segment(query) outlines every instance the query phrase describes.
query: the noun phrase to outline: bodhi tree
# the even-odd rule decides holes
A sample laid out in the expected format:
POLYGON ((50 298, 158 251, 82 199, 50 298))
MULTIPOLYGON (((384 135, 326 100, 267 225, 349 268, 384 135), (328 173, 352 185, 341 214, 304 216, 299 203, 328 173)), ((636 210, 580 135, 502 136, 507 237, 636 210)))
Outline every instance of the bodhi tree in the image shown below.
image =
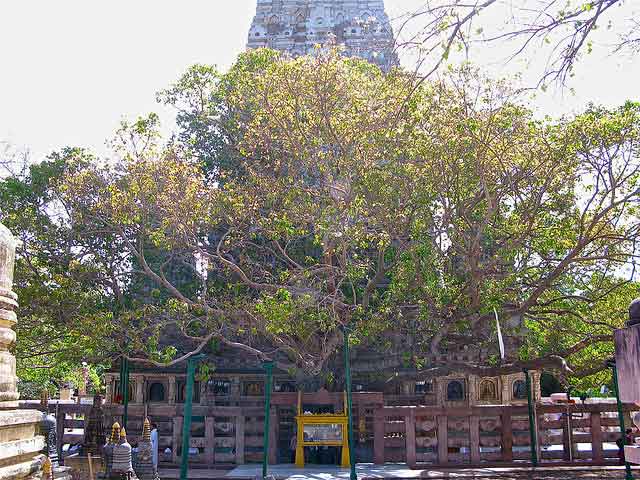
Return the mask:
POLYGON ((375 371, 389 374, 408 369, 424 377, 456 369, 490 375, 518 371, 523 367, 565 369, 586 349, 609 340, 615 319, 594 317, 599 307, 628 284, 621 271, 635 257, 634 246, 638 233, 638 134, 640 106, 630 103, 613 111, 594 107, 583 114, 557 122, 537 120, 505 83, 487 81, 466 68, 439 82, 418 84, 400 69, 385 75, 367 62, 340 58, 335 51, 289 61, 259 50, 244 55, 227 77, 208 69, 205 84, 194 69, 172 89, 170 101, 196 97, 196 108, 181 102, 186 121, 179 138, 163 146, 155 130, 155 116, 123 127, 116 146, 122 160, 115 166, 88 165, 67 176, 63 199, 74 221, 92 233, 115 237, 130 260, 129 274, 146 278, 154 289, 131 310, 115 317, 122 353, 135 360, 159 365, 181 361, 215 342, 315 375, 329 368, 342 339, 341 326, 352 326, 357 347, 384 356, 375 371), (494 330, 496 312, 513 340, 509 358, 498 364, 491 360, 497 349, 494 330), (432 359, 465 348, 472 352, 467 362, 440 367, 432 359), (563 340, 552 342, 540 333, 523 344, 524 330, 549 332, 562 327, 563 340), (203 143, 204 131, 220 137, 214 143, 203 143), (176 263, 185 269, 187 281, 175 272, 176 263), (174 350, 176 335, 187 347, 174 350))

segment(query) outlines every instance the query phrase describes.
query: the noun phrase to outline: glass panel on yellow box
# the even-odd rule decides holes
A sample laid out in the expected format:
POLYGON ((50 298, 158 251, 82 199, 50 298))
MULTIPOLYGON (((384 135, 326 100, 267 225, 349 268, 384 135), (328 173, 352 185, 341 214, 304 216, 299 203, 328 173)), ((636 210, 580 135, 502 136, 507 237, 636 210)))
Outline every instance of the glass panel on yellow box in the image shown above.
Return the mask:
POLYGON ((341 424, 304 424, 304 442, 343 442, 343 430, 341 424))

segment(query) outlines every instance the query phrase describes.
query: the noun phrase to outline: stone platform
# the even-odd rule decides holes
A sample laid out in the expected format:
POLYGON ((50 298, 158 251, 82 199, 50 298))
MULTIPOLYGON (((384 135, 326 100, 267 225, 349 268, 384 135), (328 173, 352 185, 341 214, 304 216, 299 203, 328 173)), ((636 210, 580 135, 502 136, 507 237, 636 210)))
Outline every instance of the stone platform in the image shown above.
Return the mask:
POLYGON ((640 445, 630 445, 625 447, 625 457, 627 461, 633 464, 640 464, 640 445))
POLYGON ((45 447, 44 436, 39 435, 39 426, 43 416, 39 411, 31 410, 17 410, 15 411, 0 411, 0 479, 7 480, 29 478, 38 473, 41 467, 42 457, 39 452, 45 447))

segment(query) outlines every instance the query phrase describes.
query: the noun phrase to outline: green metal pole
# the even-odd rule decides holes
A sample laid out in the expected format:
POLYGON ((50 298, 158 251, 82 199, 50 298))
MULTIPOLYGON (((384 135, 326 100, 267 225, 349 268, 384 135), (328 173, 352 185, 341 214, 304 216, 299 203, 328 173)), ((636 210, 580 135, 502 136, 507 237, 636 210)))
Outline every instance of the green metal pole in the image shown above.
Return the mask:
POLYGON ((350 480, 357 480, 356 463, 354 445, 352 410, 352 385, 350 364, 349 327, 345 326, 343 330, 344 342, 345 377, 346 381, 347 406, 348 422, 348 439, 350 466, 350 480))
POLYGON ((116 398, 118 393, 120 395, 123 400, 124 396, 122 395, 124 379, 124 358, 122 358, 120 364, 120 368, 119 375, 120 373, 119 380, 120 380, 117 391, 116 392, 116 398))
POLYGON ((528 410, 530 434, 531 456, 532 466, 537 467, 538 465, 537 438, 534 405, 532 391, 532 384, 530 374, 528 369, 524 369, 526 383, 528 406, 528 410))
POLYGON ((123 417, 123 427, 127 430, 128 415, 129 393, 129 361, 125 358, 123 358, 123 364, 124 378, 121 382, 123 390, 123 404, 124 408, 123 417))
MULTIPOLYGON (((619 421, 622 438, 623 446, 627 445, 626 433, 626 429, 624 419, 623 407, 622 402, 620 398, 619 391, 619 386, 617 370, 617 366, 614 363, 610 364, 612 371, 616 396, 619 421)), ((631 467, 629 463, 625 461, 625 480, 633 480, 633 476, 631 471, 631 467)))
POLYGON ((273 373, 274 362, 266 362, 262 365, 266 371, 265 398, 265 414, 263 442, 263 454, 262 477, 264 480, 267 476, 268 470, 268 463, 270 432, 270 411, 273 373))
POLYGON ((183 420, 182 447, 182 453, 180 475, 180 480, 187 480, 188 476, 188 469, 190 442, 190 438, 192 418, 192 409, 194 382, 195 372, 198 362, 203 359, 206 355, 199 355, 189 358, 187 366, 187 382, 186 387, 183 420))

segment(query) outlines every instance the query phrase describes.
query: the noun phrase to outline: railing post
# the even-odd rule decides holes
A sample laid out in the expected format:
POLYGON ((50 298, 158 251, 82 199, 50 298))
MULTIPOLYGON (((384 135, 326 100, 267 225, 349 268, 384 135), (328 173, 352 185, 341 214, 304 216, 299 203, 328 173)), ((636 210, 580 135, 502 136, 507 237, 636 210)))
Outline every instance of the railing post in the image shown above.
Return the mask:
POLYGON ((511 407, 505 407, 501 416, 501 422, 502 438, 501 442, 502 446, 502 460, 506 462, 513 462, 513 437, 512 414, 511 407))
POLYGON ((385 419, 383 407, 378 407, 374 412, 374 463, 377 465, 383 465, 385 462, 385 419))
POLYGON ((269 464, 278 464, 278 447, 277 443, 278 439, 279 423, 279 417, 278 413, 277 408, 272 406, 271 409, 272 418, 271 418, 269 434, 270 438, 269 457, 269 464))
POLYGON ((412 409, 409 415, 405 415, 405 436, 406 454, 406 458, 407 464, 411 467, 415 467, 417 462, 416 453, 416 422, 415 411, 416 410, 412 409))
POLYGON ((129 391, 129 362, 124 356, 122 360, 123 364, 123 372, 124 378, 121 378, 121 383, 123 391, 122 395, 123 401, 123 420, 122 427, 127 429, 128 417, 129 391))
POLYGON ((58 456, 60 465, 64 465, 64 458, 62 453, 62 449, 64 433, 65 414, 64 410, 64 406, 58 402, 56 405, 56 435, 57 433, 56 442, 56 449, 58 456))
POLYGON ((207 462, 210 466, 215 464, 215 417, 209 416, 205 416, 205 436, 206 442, 205 453, 206 451, 207 462))
POLYGON ((562 424, 562 432, 563 454, 563 460, 569 462, 573 462, 573 457, 571 435, 571 429, 570 418, 571 414, 569 405, 566 406, 566 411, 563 415, 564 421, 562 424))
POLYGON ((266 371, 265 396, 265 403, 264 407, 265 411, 264 421, 263 442, 263 455, 262 478, 266 480, 268 469, 269 448, 271 431, 270 427, 271 405, 272 382, 274 362, 266 362, 262 365, 266 371))
POLYGON ((437 434, 438 456, 438 464, 445 465, 449 463, 448 456, 448 417, 444 415, 438 415, 437 418, 437 434))
POLYGON ((470 459, 472 464, 479 464, 481 460, 480 449, 480 427, 479 423, 480 417, 473 415, 469 417, 470 447, 470 459))
POLYGON ((604 459, 603 451, 603 447, 601 421, 601 412, 592 412, 590 420, 590 428, 592 440, 592 459, 594 463, 602 463, 604 459))
POLYGON ((236 439, 235 443, 236 453, 236 464, 241 465, 245 463, 245 417, 242 412, 236 419, 236 439))
POLYGON ((176 415, 173 419, 172 442, 172 462, 175 464, 178 460, 178 448, 180 441, 180 431, 182 430, 183 418, 176 415))
POLYGON ((535 407, 532 396, 532 386, 531 377, 528 369, 524 369, 526 382, 528 406, 528 410, 530 434, 530 440, 531 460, 534 467, 537 467, 538 463, 537 440, 537 430, 535 418, 535 407))

